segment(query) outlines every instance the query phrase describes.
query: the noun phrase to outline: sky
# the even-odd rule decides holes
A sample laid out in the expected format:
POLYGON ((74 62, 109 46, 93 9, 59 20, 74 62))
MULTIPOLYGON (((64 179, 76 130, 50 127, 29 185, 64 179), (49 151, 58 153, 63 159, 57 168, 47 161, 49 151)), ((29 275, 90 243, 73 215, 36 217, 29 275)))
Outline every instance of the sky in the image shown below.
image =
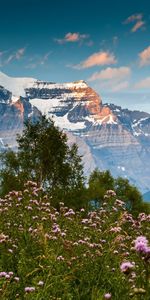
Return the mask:
POLYGON ((100 94, 104 103, 108 102, 112 102, 123 107, 150 112, 150 0, 128 0, 124 1, 114 0, 40 0, 0 0, 1 11, 0 24, 0 70, 10 76, 19 77, 31 77, 52 82, 67 82, 79 80, 84 80, 100 94))

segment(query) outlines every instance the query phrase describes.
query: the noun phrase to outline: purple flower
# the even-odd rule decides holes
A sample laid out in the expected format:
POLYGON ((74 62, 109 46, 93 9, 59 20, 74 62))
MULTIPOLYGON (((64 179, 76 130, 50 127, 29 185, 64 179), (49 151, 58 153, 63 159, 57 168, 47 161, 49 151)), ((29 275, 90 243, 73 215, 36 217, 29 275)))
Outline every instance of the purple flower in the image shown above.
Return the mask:
POLYGON ((0 278, 3 277, 4 277, 8 274, 5 272, 0 272, 0 278))
POLYGON ((146 254, 148 250, 149 246, 148 248, 148 241, 145 236, 140 236, 136 238, 134 247, 136 251, 142 253, 146 254))
POLYGON ((120 266, 121 271, 122 273, 126 273, 126 274, 130 272, 130 270, 134 268, 134 264, 128 261, 127 262, 123 262, 120 266))

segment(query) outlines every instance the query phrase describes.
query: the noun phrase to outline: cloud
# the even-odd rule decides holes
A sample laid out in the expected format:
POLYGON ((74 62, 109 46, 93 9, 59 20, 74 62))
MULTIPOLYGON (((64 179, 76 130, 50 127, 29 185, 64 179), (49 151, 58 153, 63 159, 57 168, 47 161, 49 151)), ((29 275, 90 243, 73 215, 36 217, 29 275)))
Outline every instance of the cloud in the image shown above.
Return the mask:
POLYGON ((74 66, 75 69, 82 69, 89 68, 94 66, 98 66, 102 65, 100 66, 106 65, 115 64, 117 61, 114 55, 108 52, 101 51, 97 53, 95 53, 90 56, 84 61, 79 64, 74 66))
POLYGON ((121 90, 123 90, 129 87, 129 82, 128 81, 125 81, 121 82, 117 84, 113 87, 112 88, 112 92, 117 92, 121 90))
POLYGON ((133 27, 131 28, 131 32, 133 32, 133 33, 137 31, 137 30, 141 28, 142 29, 144 29, 145 21, 143 19, 143 14, 139 13, 141 14, 135 14, 128 17, 123 23, 123 24, 127 24, 134 23, 133 27))
POLYGON ((15 60, 20 60, 24 55, 26 48, 24 47, 25 48, 21 48, 10 54, 9 55, 4 62, 4 66, 6 64, 8 64, 15 60))
POLYGON ((44 55, 40 57, 38 56, 31 57, 29 60, 29 64, 26 65, 26 68, 29 69, 34 69, 39 66, 44 66, 48 60, 49 56, 52 52, 50 51, 48 52, 44 55))
POLYGON ((98 81, 100 87, 104 89, 108 89, 113 92, 117 92, 126 88, 129 86, 129 83, 127 79, 128 79, 131 73, 131 69, 129 67, 123 66, 124 67, 115 68, 111 68, 109 67, 99 72, 96 72, 87 80, 92 81, 98 81))
POLYGON ((131 30, 132 32, 136 32, 139 28, 145 28, 143 27, 145 23, 145 22, 141 20, 142 21, 139 21, 135 24, 131 30))
POLYGON ((50 51, 44 55, 41 59, 39 63, 39 64, 44 65, 47 61, 49 57, 49 55, 53 52, 50 51))
POLYGON ((128 67, 112 68, 109 67, 107 68, 106 69, 99 72, 95 72, 89 79, 89 81, 102 80, 115 80, 119 81, 129 76, 131 72, 130 68, 128 67))
POLYGON ((124 24, 127 24, 132 22, 141 20, 143 18, 143 14, 141 13, 139 14, 135 14, 128 17, 124 22, 124 24))
POLYGON ((77 32, 73 33, 70 32, 66 34, 62 39, 57 39, 56 37, 55 41, 60 44, 63 44, 68 42, 72 43, 82 41, 90 37, 88 36, 90 35, 85 34, 81 34, 77 32))
POLYGON ((144 79, 135 84, 135 88, 138 89, 150 89, 150 77, 148 77, 144 79))
POLYGON ((146 48, 140 53, 139 52, 140 62, 140 66, 142 66, 149 65, 150 63, 150 46, 146 48))

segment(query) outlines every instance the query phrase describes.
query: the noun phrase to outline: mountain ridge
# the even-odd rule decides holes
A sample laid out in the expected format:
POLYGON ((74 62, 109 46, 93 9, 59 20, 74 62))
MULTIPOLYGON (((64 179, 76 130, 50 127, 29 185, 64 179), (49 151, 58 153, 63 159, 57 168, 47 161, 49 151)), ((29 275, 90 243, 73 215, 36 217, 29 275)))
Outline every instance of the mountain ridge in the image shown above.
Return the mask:
POLYGON ((103 103, 101 97, 83 80, 63 84, 41 81, 33 79, 21 78, 18 84, 19 78, 16 79, 7 77, 7 82, 5 85, 5 74, 0 73, 0 136, 1 142, 0 146, 7 144, 13 147, 17 147, 15 140, 16 134, 22 132, 24 121, 29 118, 35 120, 43 113, 52 118, 57 126, 64 130, 67 134, 69 139, 69 143, 76 141, 79 147, 79 153, 83 154, 84 167, 87 177, 96 166, 102 170, 109 169, 114 176, 120 176, 127 178, 144 192, 148 191, 150 183, 148 163, 150 163, 150 114, 143 112, 124 109, 113 104, 103 103), (24 90, 22 95, 13 95, 17 89, 24 90), (11 89, 14 81, 16 86, 11 89))

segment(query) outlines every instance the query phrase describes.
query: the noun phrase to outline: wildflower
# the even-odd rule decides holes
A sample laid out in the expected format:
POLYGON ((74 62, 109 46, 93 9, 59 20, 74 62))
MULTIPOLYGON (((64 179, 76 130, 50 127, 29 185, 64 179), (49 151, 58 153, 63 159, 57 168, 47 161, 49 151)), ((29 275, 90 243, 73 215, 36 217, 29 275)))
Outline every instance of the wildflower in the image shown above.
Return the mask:
POLYGON ((64 257, 60 255, 60 256, 57 257, 57 260, 60 261, 64 261, 64 257))
POLYGON ((4 277, 8 274, 5 272, 0 272, 0 278, 3 277, 4 277))
POLYGON ((123 262, 120 267, 122 273, 128 274, 130 271, 130 270, 134 268, 134 264, 128 261, 127 262, 123 262))
POLYGON ((106 293, 104 296, 104 299, 111 299, 111 294, 110 293, 106 293))
POLYGON ((121 227, 117 226, 119 227, 112 227, 110 230, 110 232, 115 232, 116 233, 121 231, 121 227))
POLYGON ((43 286, 44 284, 44 282, 40 280, 38 283, 38 286, 43 286))
POLYGON ((64 216, 68 216, 75 215, 75 211, 74 213, 73 209, 69 209, 69 211, 64 214, 64 216))
POLYGON ((14 280, 17 282, 19 282, 20 278, 19 280, 19 277, 14 277, 14 280))
POLYGON ((82 219, 81 223, 83 224, 87 224, 89 220, 87 219, 82 219))
POLYGON ((8 249, 9 254, 10 253, 13 253, 13 250, 12 249, 8 249))
POLYGON ((83 208, 81 208, 80 211, 83 212, 86 210, 83 208))
POLYGON ((134 249, 138 252, 146 254, 148 250, 149 246, 148 248, 148 241, 145 236, 140 236, 136 238, 135 242, 134 249))
POLYGON ((35 291, 35 287, 25 287, 24 291, 25 289, 25 293, 26 291, 27 293, 34 292, 35 291))

